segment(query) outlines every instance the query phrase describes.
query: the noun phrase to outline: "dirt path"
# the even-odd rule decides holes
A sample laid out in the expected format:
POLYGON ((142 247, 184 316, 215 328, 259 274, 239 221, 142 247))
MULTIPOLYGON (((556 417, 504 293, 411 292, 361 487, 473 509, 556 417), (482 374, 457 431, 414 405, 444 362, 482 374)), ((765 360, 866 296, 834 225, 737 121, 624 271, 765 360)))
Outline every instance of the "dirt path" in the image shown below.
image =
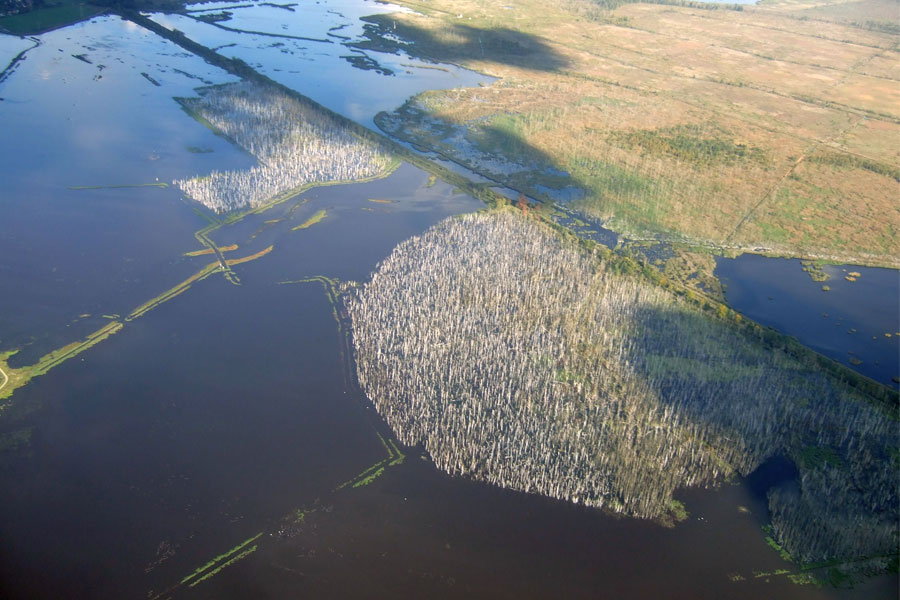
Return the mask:
POLYGON ((730 243, 738 231, 759 209, 766 201, 774 197, 777 192, 786 179, 800 166, 807 157, 819 147, 841 139, 847 133, 855 128, 867 119, 862 117, 846 127, 827 140, 816 140, 809 146, 791 166, 787 171, 772 187, 741 219, 728 235, 722 240, 722 246, 730 243))

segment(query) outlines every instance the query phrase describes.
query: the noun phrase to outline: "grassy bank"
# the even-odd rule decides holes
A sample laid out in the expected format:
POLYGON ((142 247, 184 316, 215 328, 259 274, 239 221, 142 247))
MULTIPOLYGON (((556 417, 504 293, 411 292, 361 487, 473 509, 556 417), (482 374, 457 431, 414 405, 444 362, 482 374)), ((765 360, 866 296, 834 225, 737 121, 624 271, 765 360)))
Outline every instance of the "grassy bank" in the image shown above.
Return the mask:
MULTIPOLYGON (((551 6, 531 0, 508 6, 463 0, 437 0, 427 4, 399 1, 420 12, 372 17, 367 46, 395 51, 401 47, 382 32, 414 42, 402 49, 436 60, 456 62, 500 78, 488 88, 427 92, 378 122, 386 131, 428 149, 438 151, 546 202, 567 198, 586 213, 606 220, 611 228, 630 237, 653 237, 729 249, 888 267, 900 267, 900 209, 896 202, 896 177, 900 163, 894 141, 900 130, 896 73, 889 60, 900 37, 897 32, 821 16, 817 21, 790 5, 774 3, 734 10, 707 10, 695 5, 599 4, 564 2, 551 6)), ((871 7, 866 3, 831 3, 856 12, 861 22, 871 7)))
POLYGON ((0 17, 0 32, 23 36, 42 33, 88 19, 107 11, 106 7, 99 6, 84 2, 65 0, 49 0, 41 7, 19 14, 0 17))

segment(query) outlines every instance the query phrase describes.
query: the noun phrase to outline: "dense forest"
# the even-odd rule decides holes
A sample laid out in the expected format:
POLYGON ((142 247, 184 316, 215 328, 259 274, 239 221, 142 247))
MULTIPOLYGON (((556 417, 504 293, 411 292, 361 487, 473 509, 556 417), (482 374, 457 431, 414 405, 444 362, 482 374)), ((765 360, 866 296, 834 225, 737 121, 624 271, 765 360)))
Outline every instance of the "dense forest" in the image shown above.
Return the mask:
POLYGON ((672 493, 682 486, 711 486, 734 474, 747 475, 772 456, 789 456, 799 468, 799 478, 769 491, 773 536, 792 556, 807 562, 833 558, 848 559, 896 553, 898 508, 897 422, 832 377, 766 347, 728 323, 705 316, 672 293, 634 276, 618 274, 599 257, 565 240, 543 224, 507 210, 449 219, 397 247, 370 280, 348 298, 360 385, 403 443, 422 444, 440 469, 503 486, 647 518, 663 517, 672 507, 672 493))
POLYGON ((303 105, 284 93, 249 81, 200 89, 200 97, 180 100, 185 109, 205 121, 257 158, 259 165, 243 171, 214 171, 208 176, 174 181, 186 195, 217 212, 226 212, 247 207, 256 207, 281 193, 309 183, 358 180, 376 175, 388 165, 389 157, 374 145, 353 135, 330 116, 303 105))

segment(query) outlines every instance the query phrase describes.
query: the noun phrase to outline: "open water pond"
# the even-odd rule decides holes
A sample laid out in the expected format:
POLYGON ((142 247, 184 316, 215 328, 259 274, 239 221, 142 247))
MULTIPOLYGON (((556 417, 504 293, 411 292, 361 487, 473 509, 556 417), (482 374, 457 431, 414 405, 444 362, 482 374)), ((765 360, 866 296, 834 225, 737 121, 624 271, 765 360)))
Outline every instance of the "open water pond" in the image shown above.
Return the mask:
POLYGON ((190 16, 156 14, 151 18, 166 27, 180 30, 191 39, 216 50, 224 56, 241 59, 272 79, 359 123, 376 130, 373 119, 377 112, 395 110, 409 97, 427 90, 477 86, 490 83, 492 78, 453 65, 432 63, 413 58, 404 53, 394 54, 358 49, 348 45, 362 39, 363 24, 358 18, 368 15, 395 12, 402 9, 392 5, 364 0, 326 0, 319 2, 303 2, 286 9, 264 4, 235 3, 227 11, 229 19, 208 24, 197 18, 224 10, 203 4, 188 6, 190 16))
MULTIPOLYGON (((276 244, 273 252, 235 269, 242 285, 236 287, 217 275, 128 325, 123 331, 21 389, 15 401, 44 405, 21 424, 30 428, 32 441, 27 450, 2 455, 0 482, 6 492, 0 511, 0 592, 8 598, 117 598, 394 597, 594 598, 598 595, 703 598, 790 598, 871 597, 872 588, 851 593, 792 585, 775 571, 791 567, 764 543, 758 529, 765 521, 765 503, 742 485, 728 485, 717 491, 691 491, 682 496, 691 516, 674 529, 439 474, 415 447, 368 485, 338 487, 385 458, 387 431, 353 383, 324 284, 311 276, 351 278, 365 276, 398 243, 451 213, 475 209, 478 204, 406 165, 388 178, 370 183, 314 189, 269 211, 216 232, 220 243, 276 244), (203 580, 193 572, 251 538, 253 553, 203 580), (305 229, 293 229, 322 209, 326 217, 305 229)), ((889 595, 891 581, 882 581, 876 595, 889 595)))
MULTIPOLYGON (((481 204, 407 164, 372 182, 316 188, 209 234, 218 246, 238 245, 237 258, 272 249, 251 262, 234 265, 232 281, 216 272, 125 324, 121 331, 18 389, 0 427, 0 598, 510 597, 860 598, 893 597, 896 581, 884 577, 854 592, 795 586, 774 571, 792 568, 765 545, 759 529, 766 519, 764 503, 743 484, 683 494, 690 518, 674 529, 443 475, 415 448, 396 448, 382 421, 356 387, 340 314, 331 299, 338 281, 363 281, 396 245, 450 215, 477 210, 481 204)), ((203 269, 213 258, 182 255, 201 248, 193 233, 207 224, 202 211, 173 187, 122 187, 251 167, 256 161, 189 117, 172 98, 193 95, 196 86, 233 81, 234 77, 119 18, 101 18, 46 34, 0 87, 0 180, 0 351, 23 345, 22 362, 94 330, 109 312, 120 316, 203 269)), ((333 41, 330 54, 314 55, 283 83, 367 124, 377 109, 397 107, 412 91, 473 81, 468 74, 417 67, 393 76, 356 68, 337 54, 346 50, 333 41)), ((265 73, 280 81, 277 60, 277 39, 227 31, 191 20, 198 27, 242 41, 233 51, 255 54, 265 73)), ((360 32, 356 17, 381 5, 349 1, 317 5, 316 11, 342 7, 320 34, 360 32)), ((265 32, 267 19, 301 12, 255 5, 243 23, 265 32)), ((294 35, 311 34, 300 21, 281 20, 294 35)), ((6 56, 22 45, 0 36, 6 56)))
POLYGON ((805 272, 799 260, 762 257, 746 253, 734 259, 717 258, 716 274, 725 286, 726 301, 735 309, 758 322, 795 337, 803 344, 883 384, 899 387, 894 378, 900 376, 900 275, 897 270, 844 265, 826 265, 821 268, 829 277, 827 281, 816 282, 805 272))
POLYGON ((199 84, 234 81, 234 77, 137 26, 117 18, 105 17, 44 34, 0 87, 0 178, 3 182, 0 227, 0 276, 4 281, 0 302, 0 351, 32 342, 15 359, 25 362, 96 329, 105 314, 125 314, 140 303, 188 276, 196 269, 181 254, 198 248, 192 233, 206 223, 174 188, 154 186, 217 168, 242 168, 256 161, 189 117, 172 97, 192 95, 199 84))

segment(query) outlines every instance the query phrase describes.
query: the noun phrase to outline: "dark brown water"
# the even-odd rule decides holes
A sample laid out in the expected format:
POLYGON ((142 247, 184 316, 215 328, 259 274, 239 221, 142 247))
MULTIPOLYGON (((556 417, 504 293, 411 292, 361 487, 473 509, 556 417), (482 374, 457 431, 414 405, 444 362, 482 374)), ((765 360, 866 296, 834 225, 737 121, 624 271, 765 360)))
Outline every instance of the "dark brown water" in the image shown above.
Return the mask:
MULTIPOLYGON (((4 457, 0 479, 5 498, 0 509, 0 573, 5 598, 144 598, 174 586, 171 597, 228 598, 338 597, 661 597, 814 598, 835 596, 836 592, 792 585, 782 577, 754 575, 791 567, 766 546, 759 531, 766 517, 764 502, 744 485, 728 485, 716 491, 690 491, 682 495, 691 517, 674 529, 445 476, 410 448, 406 460, 366 487, 334 489, 386 455, 375 432, 388 433, 354 385, 346 385, 338 331, 323 287, 317 283, 278 285, 279 281, 318 275, 356 279, 370 272, 395 244, 451 213, 478 207, 442 184, 426 188, 427 175, 407 166, 391 177, 375 183, 318 189, 287 221, 270 227, 246 248, 276 243, 275 252, 237 268, 241 287, 214 276, 127 326, 122 332, 18 391, 16 402, 44 405, 26 421, 35 430, 29 451, 4 457), (193 588, 177 584, 197 567, 261 531, 256 552, 193 588), (288 229, 323 207, 329 212, 324 222, 296 233, 288 229), (309 511, 300 525, 284 520, 298 509, 309 511), (393 204, 370 203, 372 197, 397 199, 393 204)), ((221 242, 242 238, 259 223, 247 222, 220 232, 221 242)), ((882 580, 881 596, 890 593, 891 580, 882 580)))
MULTIPOLYGON (((0 598, 274 598, 495 597, 763 598, 894 597, 897 580, 884 576, 853 592, 797 586, 771 572, 792 567, 765 545, 759 528, 767 521, 763 499, 741 484, 683 493, 690 518, 673 529, 445 476, 415 449, 368 486, 337 488, 387 456, 379 437, 390 434, 356 388, 329 298, 319 282, 282 283, 316 276, 363 281, 395 245, 449 215, 478 209, 480 204, 406 165, 387 179, 365 184, 320 188, 211 235, 220 244, 239 243, 241 257, 274 244, 271 254, 235 267, 241 286, 214 275, 124 327, 122 331, 16 391, 14 413, 0 431, 31 430, 30 445, 0 453, 0 598), (255 552, 194 586, 179 583, 197 568, 259 533, 255 552), (324 208, 327 218, 306 230, 290 230, 324 208)), ((223 74, 113 20, 44 35, 45 43, 0 89, 0 124, 17 135, 0 138, 2 179, 0 234, 0 350, 26 343, 22 363, 97 328, 103 312, 125 313, 201 268, 210 257, 180 257, 197 246, 192 233, 205 224, 173 189, 68 190, 66 186, 142 182, 249 164, 247 158, 180 113, 170 96, 189 93, 196 81, 171 71, 169 60, 208 79, 223 74), (102 71, 70 56, 90 47, 110 66, 102 71), (135 121, 129 111, 141 101, 146 119, 135 121), (139 74, 143 69, 165 85, 157 89, 139 74), (213 153, 189 153, 187 146, 211 147, 213 153)))

